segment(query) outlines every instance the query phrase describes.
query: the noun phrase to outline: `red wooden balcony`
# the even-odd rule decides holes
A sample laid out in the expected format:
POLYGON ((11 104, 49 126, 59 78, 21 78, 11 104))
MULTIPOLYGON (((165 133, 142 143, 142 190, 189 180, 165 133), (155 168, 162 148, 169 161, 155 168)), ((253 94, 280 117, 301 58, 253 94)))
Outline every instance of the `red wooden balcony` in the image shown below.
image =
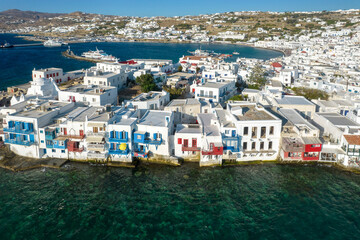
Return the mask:
POLYGON ((207 151, 202 151, 202 155, 223 155, 223 147, 215 147, 211 150, 207 151))
POLYGON ((71 152, 80 152, 84 151, 84 147, 79 147, 79 142, 68 141, 67 146, 68 151, 71 152))
POLYGON ((80 148, 68 148, 68 151, 71 152, 83 152, 84 150, 84 148, 82 147, 80 148))

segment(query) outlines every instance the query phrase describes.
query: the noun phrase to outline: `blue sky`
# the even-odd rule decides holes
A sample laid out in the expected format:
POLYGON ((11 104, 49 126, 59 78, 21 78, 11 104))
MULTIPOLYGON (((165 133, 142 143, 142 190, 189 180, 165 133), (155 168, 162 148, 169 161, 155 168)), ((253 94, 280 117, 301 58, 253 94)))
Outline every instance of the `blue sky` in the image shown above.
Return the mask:
POLYGON ((28 10, 44 12, 67 13, 78 11, 84 12, 128 16, 168 16, 197 15, 201 14, 234 11, 258 10, 263 11, 310 11, 333 10, 343 9, 360 8, 360 0, 268 0, 176 0, 178 1, 170 0, 165 1, 163 0, 109 0, 96 1, 90 0, 1 0, 0 11, 16 8, 22 10, 28 10))

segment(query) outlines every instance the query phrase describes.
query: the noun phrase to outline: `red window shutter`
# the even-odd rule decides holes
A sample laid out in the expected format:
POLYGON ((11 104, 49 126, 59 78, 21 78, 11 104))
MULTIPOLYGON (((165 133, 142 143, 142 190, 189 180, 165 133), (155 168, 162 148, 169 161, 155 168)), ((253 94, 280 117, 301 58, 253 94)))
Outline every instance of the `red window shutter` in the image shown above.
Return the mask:
POLYGON ((182 144, 182 139, 180 138, 178 138, 178 144, 182 144))

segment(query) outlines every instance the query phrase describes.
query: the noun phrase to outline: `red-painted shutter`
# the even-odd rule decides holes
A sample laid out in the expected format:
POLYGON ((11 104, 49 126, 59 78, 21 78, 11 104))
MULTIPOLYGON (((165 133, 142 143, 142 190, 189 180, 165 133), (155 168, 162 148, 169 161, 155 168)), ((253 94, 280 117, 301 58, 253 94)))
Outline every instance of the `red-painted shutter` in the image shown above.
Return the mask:
POLYGON ((178 144, 182 144, 182 139, 180 138, 178 138, 178 144))

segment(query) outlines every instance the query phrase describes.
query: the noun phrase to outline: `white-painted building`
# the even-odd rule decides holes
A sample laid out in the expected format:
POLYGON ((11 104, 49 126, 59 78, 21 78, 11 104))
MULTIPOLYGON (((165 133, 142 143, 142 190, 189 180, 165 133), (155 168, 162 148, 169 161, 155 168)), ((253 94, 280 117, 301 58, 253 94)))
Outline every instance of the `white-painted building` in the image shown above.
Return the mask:
POLYGON ((109 154, 109 158, 111 161, 132 162, 133 146, 133 133, 135 130, 138 117, 137 116, 137 112, 120 107, 116 107, 116 110, 114 110, 114 116, 109 123, 107 130, 108 134, 109 154))
POLYGON ((59 101, 66 102, 82 102, 90 106, 104 106, 108 104, 113 105, 117 105, 117 88, 115 87, 102 86, 84 85, 77 85, 58 92, 58 97, 59 101))
POLYGON ((37 69, 37 71, 34 67, 34 69, 32 72, 32 79, 43 78, 50 79, 50 78, 54 79, 54 82, 58 84, 61 83, 66 82, 72 79, 83 76, 84 75, 81 71, 77 71, 69 72, 64 74, 63 71, 63 69, 59 68, 53 68, 37 69))
POLYGON ((127 79, 127 75, 124 71, 112 72, 102 72, 98 70, 91 72, 86 71, 85 75, 84 80, 84 85, 96 85, 102 87, 106 87, 104 86, 111 87, 109 86, 116 87, 117 89, 121 89, 126 87, 127 79))
POLYGON ((220 103, 224 102, 234 95, 236 92, 235 82, 233 81, 227 82, 229 81, 207 82, 203 81, 199 83, 198 84, 195 80, 193 83, 190 87, 190 91, 195 95, 195 99, 203 100, 207 100, 220 103))
POLYGON ((172 154, 173 144, 173 137, 170 135, 173 135, 174 127, 173 120, 174 120, 172 112, 164 111, 152 110, 148 110, 142 117, 137 124, 137 129, 134 133, 134 156, 139 157, 168 158, 172 154))
POLYGON ((125 105, 128 107, 136 109, 145 109, 154 110, 163 109, 170 100, 170 95, 168 92, 164 91, 160 92, 155 91, 151 91, 147 93, 142 93, 139 95, 135 97, 130 100, 125 100, 125 105))
POLYGON ((240 161, 263 160, 275 160, 279 153, 282 123, 281 120, 259 105, 254 103, 242 102, 229 102, 226 109, 235 117, 236 121, 234 122, 236 126, 238 135, 241 136, 241 157, 236 160, 240 161))

